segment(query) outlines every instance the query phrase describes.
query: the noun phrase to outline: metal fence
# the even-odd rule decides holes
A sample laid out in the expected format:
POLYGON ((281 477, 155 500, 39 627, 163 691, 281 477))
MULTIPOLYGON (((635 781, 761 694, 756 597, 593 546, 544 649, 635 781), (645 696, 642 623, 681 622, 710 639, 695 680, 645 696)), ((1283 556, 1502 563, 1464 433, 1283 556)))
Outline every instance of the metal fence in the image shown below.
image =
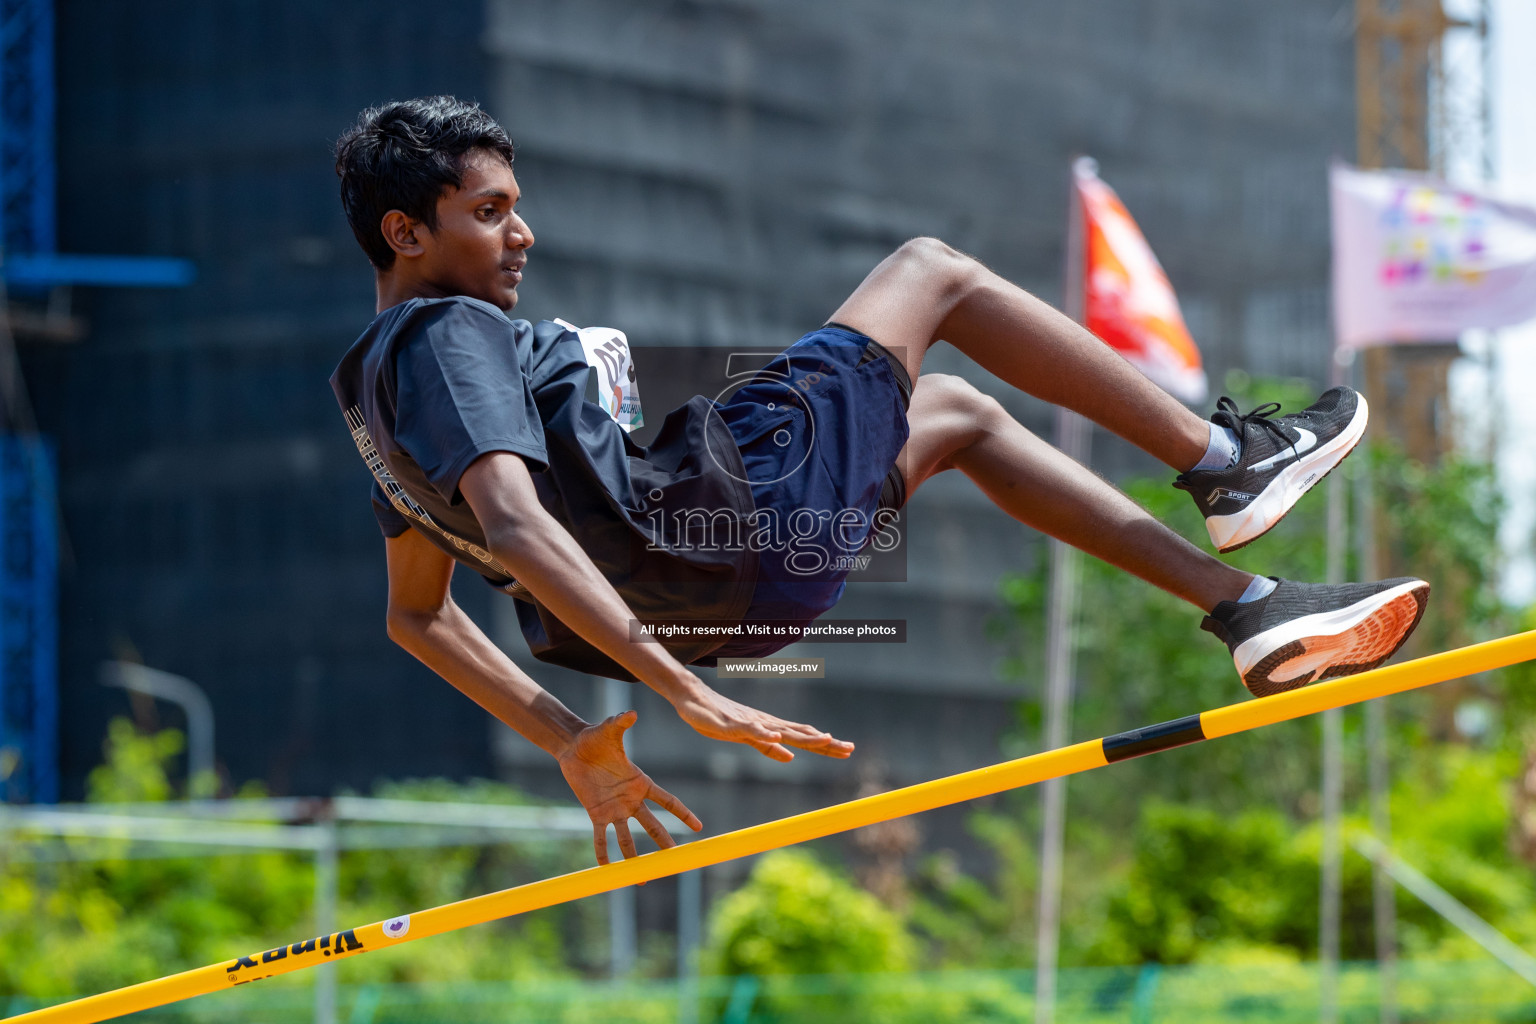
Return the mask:
MULTIPOLYGON (((575 980, 340 986, 337 1020, 351 1024, 573 1024, 602 1021, 606 1024, 861 1024, 953 1024, 1033 1021, 1033 970, 978 970, 880 975, 743 977, 703 978, 692 984, 668 980, 620 982, 575 980)), ((1315 963, 1274 965, 1089 968, 1064 969, 1058 977, 1056 1019, 1063 1024, 1203 1024, 1312 1022, 1318 1018, 1318 977, 1315 963)), ((1399 1020, 1474 1024, 1536 1021, 1536 989, 1493 961, 1409 962, 1398 964, 1399 1020)), ((314 1011, 309 985, 278 980, 135 1015, 135 1022, 247 1024, 308 1020, 314 1011)), ((1361 1024, 1379 1020, 1375 964, 1344 964, 1339 985, 1340 1021, 1361 1024)), ((18 996, 0 1004, 5 1017, 41 1006, 44 1002, 18 996)))

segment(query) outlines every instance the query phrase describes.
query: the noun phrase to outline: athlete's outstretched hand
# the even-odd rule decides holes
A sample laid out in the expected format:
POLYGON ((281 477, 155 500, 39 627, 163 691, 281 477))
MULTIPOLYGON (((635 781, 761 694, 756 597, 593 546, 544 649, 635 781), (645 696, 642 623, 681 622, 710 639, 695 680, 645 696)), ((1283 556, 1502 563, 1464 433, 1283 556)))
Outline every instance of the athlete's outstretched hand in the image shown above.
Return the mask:
POLYGON ((562 773, 593 821, 594 850, 599 864, 608 864, 607 826, 612 823, 625 859, 638 855, 629 828, 627 819, 636 818, 661 849, 676 844, 646 804, 647 799, 668 811, 694 831, 701 831, 702 823, 680 800, 660 787, 629 761, 623 745, 623 734, 638 718, 632 709, 583 729, 558 761, 562 773))
POLYGON ((840 740, 811 726, 785 720, 724 697, 701 683, 673 703, 681 718, 699 733, 710 738, 747 744, 772 759, 787 762, 794 758, 789 746, 837 758, 848 758, 855 748, 852 743, 840 740))

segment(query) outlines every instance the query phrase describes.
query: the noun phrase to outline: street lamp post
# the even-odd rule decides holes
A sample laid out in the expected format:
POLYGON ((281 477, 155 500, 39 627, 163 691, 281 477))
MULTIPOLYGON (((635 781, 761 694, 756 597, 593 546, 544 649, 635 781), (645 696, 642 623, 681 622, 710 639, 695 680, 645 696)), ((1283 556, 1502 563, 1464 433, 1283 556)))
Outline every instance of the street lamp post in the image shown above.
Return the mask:
POLYGON ((211 704, 205 692, 189 679, 139 664, 122 661, 102 662, 99 679, 102 685, 118 687, 176 704, 184 710, 187 720, 189 781, 200 779, 215 771, 214 720, 211 704))

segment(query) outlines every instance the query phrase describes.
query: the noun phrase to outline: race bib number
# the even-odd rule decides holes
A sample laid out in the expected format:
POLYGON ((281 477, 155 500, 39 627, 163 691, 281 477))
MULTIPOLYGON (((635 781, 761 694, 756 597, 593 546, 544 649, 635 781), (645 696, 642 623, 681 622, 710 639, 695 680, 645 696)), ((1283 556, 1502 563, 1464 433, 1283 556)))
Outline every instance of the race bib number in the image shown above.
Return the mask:
POLYGON ((598 400, 601 408, 627 432, 644 425, 636 372, 626 335, 617 329, 602 327, 579 328, 557 318, 554 322, 578 334, 587 362, 596 371, 598 383, 598 400))

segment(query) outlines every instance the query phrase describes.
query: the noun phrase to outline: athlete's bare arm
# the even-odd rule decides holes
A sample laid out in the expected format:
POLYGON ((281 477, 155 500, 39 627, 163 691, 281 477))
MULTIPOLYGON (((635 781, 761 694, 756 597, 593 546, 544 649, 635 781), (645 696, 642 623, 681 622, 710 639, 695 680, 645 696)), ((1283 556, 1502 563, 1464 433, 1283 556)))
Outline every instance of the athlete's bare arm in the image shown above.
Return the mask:
POLYGON ((621 735, 636 719, 632 711, 594 725, 586 722, 532 680, 504 655, 453 601, 449 587, 455 562, 412 529, 403 534, 385 541, 389 580, 388 631, 391 638, 492 714, 556 758, 564 776, 592 819, 597 858, 607 863, 606 827, 612 822, 626 858, 636 852, 626 821, 636 817, 661 848, 675 844, 645 804, 648 799, 669 811, 695 831, 702 827, 697 818, 675 797, 658 786, 626 758, 621 735))
POLYGON ((632 642, 628 624, 635 616, 573 538, 539 503, 527 466, 518 455, 494 451, 480 457, 463 473, 459 488, 485 530, 491 553, 556 617, 666 699, 689 725, 707 737, 748 744, 774 760, 791 761, 790 746, 834 757, 848 757, 854 746, 812 727, 778 718, 723 697, 678 662, 660 644, 632 642))

